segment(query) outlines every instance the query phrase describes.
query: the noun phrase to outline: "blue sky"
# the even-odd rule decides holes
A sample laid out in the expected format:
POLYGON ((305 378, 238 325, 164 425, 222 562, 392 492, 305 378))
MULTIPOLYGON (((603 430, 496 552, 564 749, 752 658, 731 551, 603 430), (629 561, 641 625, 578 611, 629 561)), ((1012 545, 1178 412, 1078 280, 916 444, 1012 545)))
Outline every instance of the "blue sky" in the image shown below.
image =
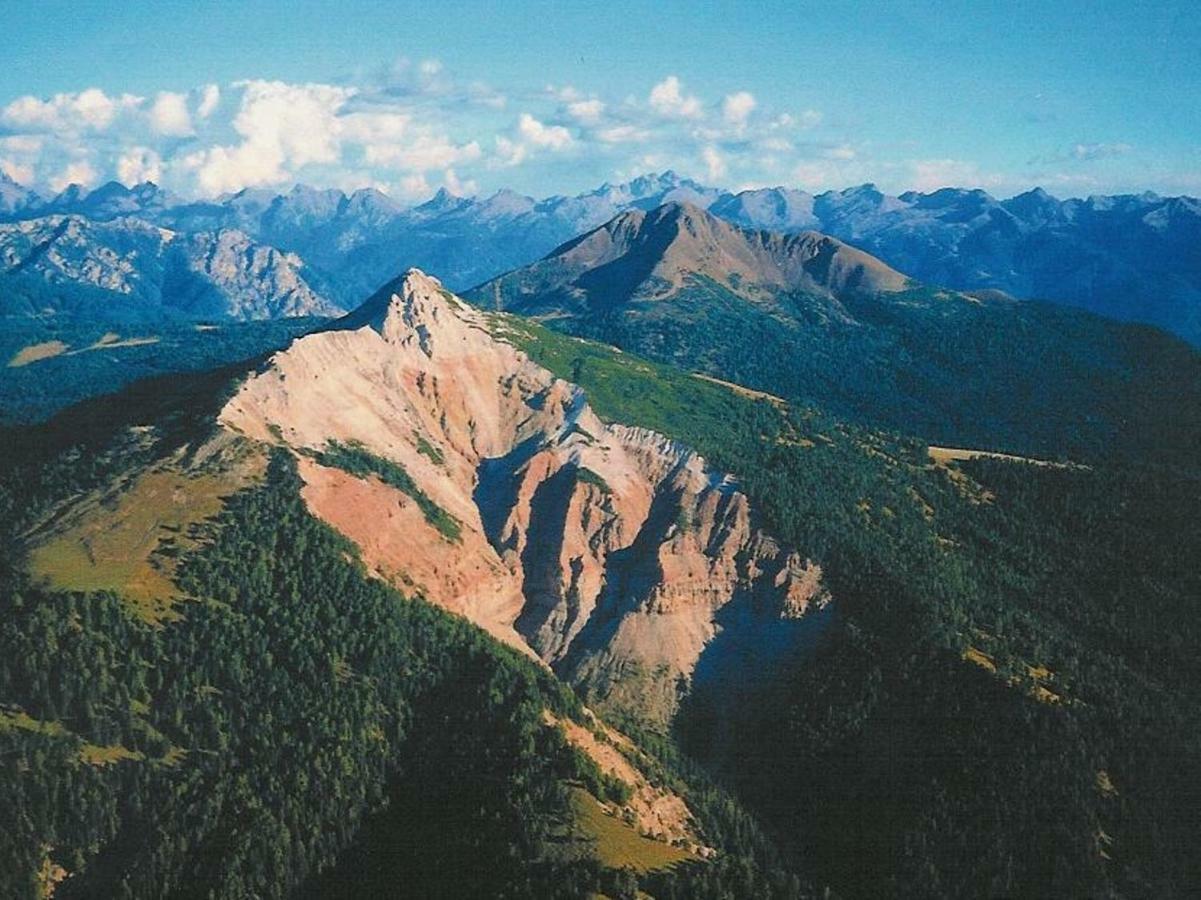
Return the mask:
POLYGON ((442 185, 466 194, 508 187, 536 195, 576 191, 666 167, 724 187, 786 184, 814 191, 873 181, 888 191, 976 185, 1005 196, 1040 184, 1058 196, 1116 192, 1201 193, 1201 4, 1194 2, 989 3, 675 2, 540 3, 268 2, 50 3, 10 3, 4 12, 4 63, 0 68, 0 169, 48 191, 69 183, 150 178, 186 195, 207 195, 249 187, 282 189, 297 181, 344 189, 373 184, 404 200, 419 200, 442 185))

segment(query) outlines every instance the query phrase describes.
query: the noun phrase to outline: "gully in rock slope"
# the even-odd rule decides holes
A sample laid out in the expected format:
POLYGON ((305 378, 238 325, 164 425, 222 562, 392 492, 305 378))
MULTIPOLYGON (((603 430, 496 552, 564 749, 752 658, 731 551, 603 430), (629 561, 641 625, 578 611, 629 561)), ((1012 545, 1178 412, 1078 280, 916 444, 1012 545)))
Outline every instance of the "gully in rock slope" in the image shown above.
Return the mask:
POLYGON ((699 670, 714 674, 729 670, 717 656, 744 653, 749 642, 790 643, 814 620, 802 615, 829 604, 819 567, 757 529, 748 500, 731 477, 711 471, 700 456, 656 433, 599 421, 578 387, 556 378, 497 335, 503 322, 462 303, 431 277, 412 269, 329 330, 300 339, 245 383, 220 414, 224 427, 296 450, 310 510, 357 543, 373 572, 475 621, 508 643, 534 653, 562 674, 603 694, 615 693, 642 714, 665 717, 674 707, 679 689, 699 670))

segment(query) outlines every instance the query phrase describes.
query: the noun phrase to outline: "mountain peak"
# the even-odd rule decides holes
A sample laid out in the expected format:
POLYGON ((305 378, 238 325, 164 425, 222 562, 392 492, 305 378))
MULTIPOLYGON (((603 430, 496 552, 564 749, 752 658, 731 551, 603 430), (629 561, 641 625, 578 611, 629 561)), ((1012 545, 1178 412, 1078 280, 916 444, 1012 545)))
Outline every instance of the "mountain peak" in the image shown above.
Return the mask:
POLYGON ((355 330, 369 326, 388 343, 403 346, 417 345, 426 356, 433 357, 439 347, 463 341, 470 321, 476 314, 446 290, 438 279, 414 267, 383 287, 357 309, 335 324, 335 330, 355 330))
POLYGON ((493 293, 508 301, 509 308, 532 314, 564 312, 585 315, 635 299, 641 302, 665 300, 700 281, 721 285, 735 295, 752 300, 781 293, 798 291, 835 298, 853 294, 874 294, 904 290, 909 279, 873 257, 826 235, 808 231, 792 235, 740 229, 690 202, 673 200, 644 213, 628 210, 597 229, 563 245, 545 259, 475 289, 467 295, 479 302, 491 302, 493 293))

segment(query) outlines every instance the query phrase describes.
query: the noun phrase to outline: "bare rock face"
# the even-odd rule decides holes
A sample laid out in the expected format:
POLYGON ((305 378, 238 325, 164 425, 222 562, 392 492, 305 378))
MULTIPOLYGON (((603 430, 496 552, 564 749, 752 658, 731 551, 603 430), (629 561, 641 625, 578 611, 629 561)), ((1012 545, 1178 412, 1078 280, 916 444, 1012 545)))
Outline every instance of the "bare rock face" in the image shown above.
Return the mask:
POLYGON ((839 301, 847 297, 902 291, 911 285, 908 278, 877 259, 833 237, 813 231, 790 234, 743 230, 689 203, 670 202, 648 212, 637 209, 624 212, 603 225, 563 245, 544 258, 471 290, 467 295, 478 303, 501 302, 509 309, 529 314, 560 312, 583 314, 627 302, 667 300, 698 279, 716 283, 747 300, 769 298, 781 292, 799 291, 839 301))
POLYGON ((151 317, 262 319, 295 316, 333 316, 343 312, 306 281, 304 264, 300 257, 254 241, 241 231, 229 229, 187 235, 128 217, 99 223, 76 215, 54 215, 0 225, 0 273, 36 277, 48 283, 106 292, 111 310, 117 314, 135 312, 151 317))
POLYGON ((721 629, 719 614, 733 603, 756 623, 785 623, 827 603, 819 568, 756 529, 748 500, 731 477, 711 471, 700 456, 655 432, 601 422, 578 387, 556 378, 495 334, 496 321, 445 291, 438 281, 413 269, 328 331, 301 338, 245 383, 220 414, 224 425, 259 440, 286 444, 298 451, 309 509, 355 542, 374 573, 467 617, 512 644, 532 652, 563 674, 606 691, 624 679, 646 681, 648 703, 658 715, 671 709, 679 680, 686 681, 721 629), (374 476, 357 477, 330 464, 330 444, 353 446, 401 467, 419 491, 403 491, 374 476), (459 524, 455 535, 430 523, 429 501, 459 524))
POLYGON ((188 236, 181 264, 200 281, 211 283, 220 297, 223 315, 237 319, 253 319, 316 315, 336 315, 341 311, 311 287, 303 277, 304 262, 296 255, 254 241, 242 232, 232 228, 188 236))

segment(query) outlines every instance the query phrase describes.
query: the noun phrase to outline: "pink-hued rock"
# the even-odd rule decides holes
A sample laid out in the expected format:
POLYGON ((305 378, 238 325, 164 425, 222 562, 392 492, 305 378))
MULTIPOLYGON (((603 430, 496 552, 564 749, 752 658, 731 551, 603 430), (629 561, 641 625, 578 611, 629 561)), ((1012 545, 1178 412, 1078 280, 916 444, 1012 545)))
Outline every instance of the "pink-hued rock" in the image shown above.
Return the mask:
POLYGON ((582 391, 532 362, 523 352, 493 334, 495 321, 442 289, 437 280, 413 269, 331 330, 300 338, 245 383, 220 414, 222 423, 258 440, 285 444, 299 451, 304 498, 311 511, 357 544, 368 567, 379 576, 464 616, 567 673, 601 684, 637 670, 669 684, 689 675, 718 630, 717 612, 731 602, 745 604, 757 616, 782 622, 828 602, 818 567, 756 529, 749 502, 731 477, 709 470, 700 455, 647 429, 604 423, 590 409, 582 391), (402 466, 424 494, 461 523, 461 535, 453 541, 429 524, 413 498, 373 477, 364 480, 320 464, 304 451, 322 451, 330 441, 359 443, 370 452, 402 466))

